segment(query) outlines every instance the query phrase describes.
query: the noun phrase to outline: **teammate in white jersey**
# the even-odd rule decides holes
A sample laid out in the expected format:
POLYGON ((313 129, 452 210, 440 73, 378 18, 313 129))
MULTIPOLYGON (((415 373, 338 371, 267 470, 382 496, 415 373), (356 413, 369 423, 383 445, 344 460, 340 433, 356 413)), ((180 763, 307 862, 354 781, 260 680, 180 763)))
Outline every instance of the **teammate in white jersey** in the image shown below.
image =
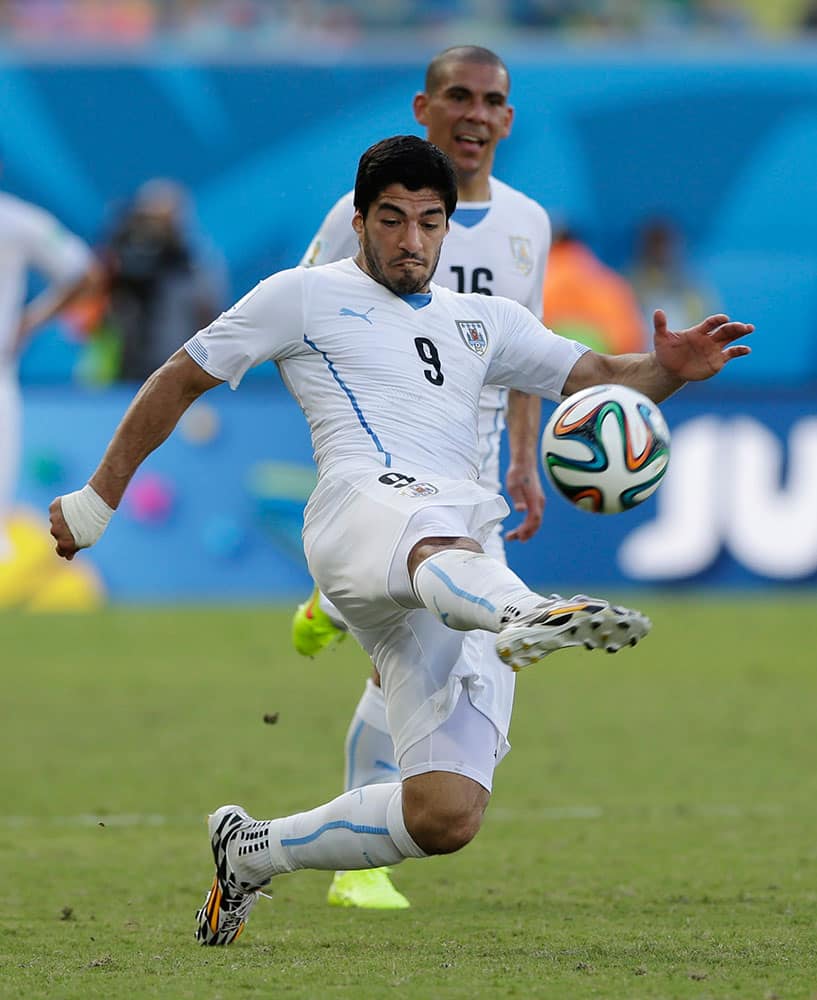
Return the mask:
POLYGON ((18 379, 18 358, 22 348, 31 333, 54 316, 85 288, 95 270, 94 260, 88 247, 77 237, 70 233, 51 215, 42 209, 0 191, 0 563, 10 555, 6 526, 14 497, 20 456, 22 405, 18 379), (25 306, 27 282, 31 270, 47 278, 49 286, 25 306))
MULTIPOLYGON (((413 109, 418 122, 426 127, 426 137, 450 156, 457 175, 458 200, 435 274, 435 282, 459 292, 471 292, 508 297, 527 307, 539 319, 542 315, 542 291, 551 235, 549 216, 538 203, 492 176, 496 145, 510 133, 514 110, 509 104, 510 74, 502 60, 492 51, 477 46, 458 46, 439 53, 427 66, 424 91, 414 96, 413 109)), ((538 472, 538 446, 541 399, 495 385, 482 389, 479 410, 479 482, 491 492, 500 493, 500 443, 507 413, 509 460, 506 487, 513 504, 526 517, 507 537, 527 541, 541 524, 544 499, 538 472)), ((345 788, 391 781, 398 772, 377 671, 373 672, 352 715, 345 742, 345 788)), ((393 886, 386 868, 336 873, 327 893, 330 905, 383 909, 406 908, 409 901, 393 886)), ((336 608, 317 590, 297 609, 292 624, 293 645, 303 655, 315 656, 326 645, 345 635, 345 625, 336 608)), ((354 192, 348 192, 330 210, 301 262, 308 267, 355 256, 359 240, 352 226, 354 192)), ((497 558, 505 559, 502 528, 498 523, 484 547, 497 558)), ((513 673, 504 672, 505 702, 510 716, 514 686, 513 673)), ((483 634, 485 656, 495 656, 492 635, 483 634)))
POLYGON ((310 424, 319 480, 305 510, 304 545, 312 577, 338 608, 380 672, 401 780, 357 788, 307 812, 272 820, 253 820, 239 805, 220 806, 208 820, 216 876, 197 917, 196 937, 203 945, 229 945, 241 932, 262 888, 276 875, 306 867, 331 871, 371 868, 458 850, 476 835, 490 797, 493 769, 507 748, 497 664, 467 642, 471 630, 492 631, 500 659, 517 670, 571 644, 614 651, 638 641, 651 627, 644 615, 591 597, 543 598, 480 545, 508 509, 504 500, 478 484, 477 409, 483 384, 504 385, 556 399, 594 384, 627 384, 660 401, 688 381, 709 378, 750 348, 732 343, 753 328, 718 314, 681 333, 668 331, 664 314, 656 311, 653 353, 612 357, 594 353, 545 329, 526 308, 506 298, 456 293, 430 283, 456 201, 456 180, 449 160, 437 147, 415 136, 397 136, 374 145, 361 157, 356 183, 354 224, 361 246, 355 259, 276 273, 192 339, 148 379, 132 402, 88 485, 51 503, 52 530, 59 554, 67 559, 99 539, 142 460, 165 440, 192 401, 225 380, 235 389, 250 367, 274 359, 310 424))

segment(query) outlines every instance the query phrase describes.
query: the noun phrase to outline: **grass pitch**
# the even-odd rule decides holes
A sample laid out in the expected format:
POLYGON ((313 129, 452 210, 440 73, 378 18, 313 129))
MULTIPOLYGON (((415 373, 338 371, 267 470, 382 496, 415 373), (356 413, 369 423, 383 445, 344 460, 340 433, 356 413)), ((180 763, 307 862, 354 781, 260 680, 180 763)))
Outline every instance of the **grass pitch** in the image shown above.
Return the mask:
POLYGON ((510 756, 497 770, 494 796, 481 835, 457 856, 404 863, 394 878, 414 903, 410 911, 380 914, 330 909, 324 903, 329 874, 302 872, 273 881, 274 902, 261 899, 240 942, 225 950, 200 948, 193 940, 193 916, 212 878, 204 815, 216 805, 235 800, 262 818, 311 807, 340 791, 344 732, 367 672, 366 659, 350 640, 311 663, 290 652, 287 610, 221 609, 113 610, 87 617, 0 615, 3 692, 0 701, 0 997, 51 998, 430 998, 733 998, 743 1000, 817 998, 817 724, 816 602, 812 596, 740 601, 642 599, 638 604, 654 618, 655 631, 641 646, 614 657, 572 649, 520 674, 510 756))

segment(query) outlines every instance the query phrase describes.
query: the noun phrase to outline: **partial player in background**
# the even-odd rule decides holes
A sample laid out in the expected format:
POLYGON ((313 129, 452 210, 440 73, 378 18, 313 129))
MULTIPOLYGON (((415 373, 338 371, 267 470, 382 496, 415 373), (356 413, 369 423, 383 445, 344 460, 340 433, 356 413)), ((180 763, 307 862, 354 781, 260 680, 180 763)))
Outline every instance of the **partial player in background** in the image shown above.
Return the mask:
POLYGON ((16 489, 21 449, 22 400, 18 380, 19 357, 30 335, 54 316, 92 285, 98 272, 94 258, 90 250, 79 238, 68 231, 51 215, 42 209, 6 193, 0 191, 0 564, 12 557, 11 547, 6 528, 16 489), (26 305, 25 299, 29 274, 34 271, 49 281, 47 287, 26 305))
MULTIPOLYGON (((440 52, 427 67, 424 91, 413 97, 415 119, 426 128, 426 138, 447 153, 455 166, 459 196, 433 280, 455 291, 507 296, 527 307, 538 319, 542 317, 542 289, 551 233, 549 217, 539 204, 491 175, 497 144, 510 134, 514 111, 508 102, 510 79, 506 65, 492 51, 474 46, 460 46, 440 52)), ((490 385, 482 390, 479 409, 480 483, 492 492, 501 492, 499 463, 501 434, 507 423, 510 461, 505 486, 516 510, 526 514, 522 522, 506 538, 528 540, 541 524, 544 501, 538 470, 538 445, 541 399, 490 385)), ((354 713, 346 738, 345 789, 392 781, 398 772, 378 676, 375 670, 354 713)), ((329 904, 375 908, 406 908, 409 901, 393 887, 386 869, 337 872, 328 894, 329 904)), ((342 618, 317 587, 309 601, 299 606, 293 621, 293 642, 299 653, 312 656, 346 633, 342 618)), ((353 192, 346 194, 329 212, 302 261, 307 267, 351 257, 358 253, 358 238, 352 227, 353 192)), ((498 524, 486 544, 486 551, 505 562, 502 529, 498 524)), ((485 656, 495 656, 492 639, 485 633, 474 633, 468 641, 485 644, 485 656)), ((508 671, 499 674, 511 689, 510 706, 514 676, 508 671)))

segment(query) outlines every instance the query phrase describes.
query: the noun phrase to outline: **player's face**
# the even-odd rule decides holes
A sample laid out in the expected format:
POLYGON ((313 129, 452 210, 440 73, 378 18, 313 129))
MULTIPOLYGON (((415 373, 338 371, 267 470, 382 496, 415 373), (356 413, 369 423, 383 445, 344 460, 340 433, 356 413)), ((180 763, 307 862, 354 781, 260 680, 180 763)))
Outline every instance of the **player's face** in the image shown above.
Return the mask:
POLYGON ((359 238, 361 250, 357 260, 368 274, 396 294, 405 295, 428 291, 429 282, 437 266, 444 237, 448 230, 444 204, 438 193, 427 188, 412 192, 400 184, 392 184, 385 189, 370 206, 365 220, 358 211, 353 218, 353 226, 359 238))
POLYGON ((446 66, 439 87, 432 93, 420 93, 413 99, 416 120, 427 128, 427 139, 446 152, 453 162, 461 183, 477 175, 488 176, 492 169, 496 147, 499 141, 509 135, 513 117, 513 109, 508 103, 509 82, 506 72, 499 67, 467 62, 452 62, 446 66))

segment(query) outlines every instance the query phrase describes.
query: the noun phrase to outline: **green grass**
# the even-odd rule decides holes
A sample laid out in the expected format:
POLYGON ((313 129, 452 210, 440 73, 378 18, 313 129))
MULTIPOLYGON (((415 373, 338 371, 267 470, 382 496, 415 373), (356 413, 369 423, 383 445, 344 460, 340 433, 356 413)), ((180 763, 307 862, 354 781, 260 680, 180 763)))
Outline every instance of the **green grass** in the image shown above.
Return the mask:
POLYGON ((340 790, 343 736, 368 667, 352 641, 313 662, 300 660, 288 647, 288 611, 217 609, 115 610, 88 616, 0 615, 3 688, 0 704, 0 997, 7 998, 433 998, 731 998, 735 1000, 817 998, 817 668, 814 595, 791 599, 640 601, 656 623, 648 641, 615 657, 569 650, 520 675, 510 755, 497 771, 494 797, 481 834, 460 855, 405 863, 394 877, 413 902, 411 911, 381 914, 332 910, 325 905, 327 873, 299 872, 273 882, 274 902, 261 900, 241 941, 228 950, 202 949, 193 942, 193 917, 212 875, 203 816, 220 803, 237 800, 258 816, 280 815, 326 801, 340 790))

